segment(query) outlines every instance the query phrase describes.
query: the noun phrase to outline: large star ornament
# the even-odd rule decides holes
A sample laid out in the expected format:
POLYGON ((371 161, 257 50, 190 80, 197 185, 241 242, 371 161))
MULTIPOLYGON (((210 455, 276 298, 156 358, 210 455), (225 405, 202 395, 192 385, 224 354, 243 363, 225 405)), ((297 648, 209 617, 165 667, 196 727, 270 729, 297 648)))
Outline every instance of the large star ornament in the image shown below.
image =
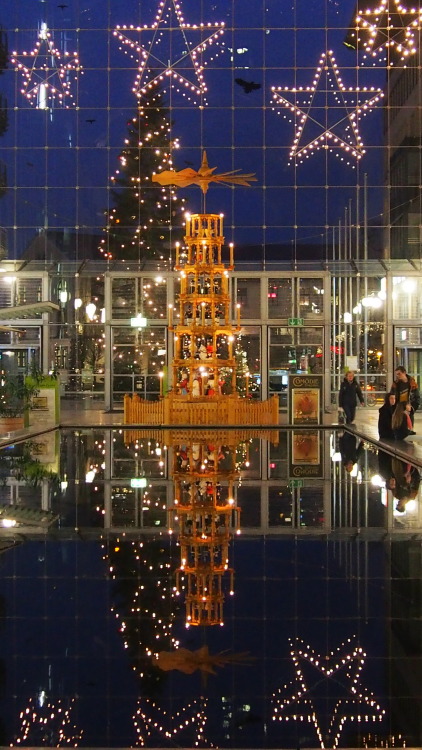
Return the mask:
POLYGON ((76 78, 82 69, 76 52, 71 53, 67 51, 61 52, 54 44, 51 33, 46 24, 42 23, 39 28, 37 41, 34 49, 30 52, 25 51, 21 53, 14 51, 11 55, 11 63, 15 66, 15 70, 21 73, 23 78, 23 85, 21 92, 32 106, 43 109, 58 105, 67 109, 70 103, 75 104, 71 88, 71 78, 76 78))
POLYGON ((209 745, 205 735, 205 728, 207 721, 207 699, 200 698, 192 700, 189 704, 185 704, 173 712, 164 710, 153 700, 145 698, 145 708, 142 707, 140 698, 136 712, 133 717, 134 725, 137 736, 137 746, 151 746, 151 737, 160 738, 162 747, 164 742, 171 742, 173 746, 183 746, 176 741, 175 737, 191 740, 194 734, 194 743, 191 747, 203 747, 209 745))
POLYGON ((136 61, 138 71, 133 90, 139 98, 155 85, 167 85, 194 103, 206 104, 204 97, 207 90, 203 72, 207 64, 202 58, 202 53, 214 43, 218 49, 217 54, 224 50, 224 43, 221 38, 224 32, 224 23, 213 23, 193 25, 186 23, 182 15, 180 3, 175 0, 161 0, 153 23, 149 26, 118 26, 113 33, 120 43, 120 47, 131 59, 136 61))
POLYGON ((293 662, 295 677, 293 681, 272 694, 272 720, 285 721, 292 720, 309 722, 314 726, 321 748, 337 748, 345 723, 352 722, 359 723, 381 721, 385 713, 372 693, 360 684, 360 674, 364 666, 366 655, 362 648, 358 646, 357 640, 354 636, 326 655, 322 655, 316 652, 300 638, 290 640, 290 655, 293 662))
POLYGON ((290 150, 290 162, 302 163, 321 148, 333 152, 343 161, 351 164, 353 160, 358 161, 364 155, 365 151, 359 131, 359 119, 372 111, 383 95, 382 89, 373 87, 347 87, 343 84, 332 50, 321 55, 311 86, 304 87, 272 87, 273 108, 279 115, 288 110, 294 117, 296 125, 295 137, 290 150))
POLYGON ((415 54, 418 47, 418 37, 422 23, 422 8, 407 8, 402 5, 401 0, 377 0, 375 7, 364 10, 359 9, 355 21, 355 29, 349 36, 349 44, 357 49, 364 49, 369 56, 377 59, 383 52, 389 65, 406 62, 409 56, 415 54))

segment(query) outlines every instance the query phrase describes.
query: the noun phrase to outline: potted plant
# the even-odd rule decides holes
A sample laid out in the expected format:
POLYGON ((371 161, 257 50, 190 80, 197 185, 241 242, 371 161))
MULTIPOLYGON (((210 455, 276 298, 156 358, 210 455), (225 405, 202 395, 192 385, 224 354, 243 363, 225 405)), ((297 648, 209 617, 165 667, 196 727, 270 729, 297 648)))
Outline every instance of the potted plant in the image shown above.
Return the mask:
POLYGON ((0 373, 0 426, 4 432, 8 432, 23 428, 25 423, 25 417, 28 411, 31 407, 31 399, 38 393, 38 389, 35 383, 29 381, 22 375, 18 375, 5 372, 0 373))

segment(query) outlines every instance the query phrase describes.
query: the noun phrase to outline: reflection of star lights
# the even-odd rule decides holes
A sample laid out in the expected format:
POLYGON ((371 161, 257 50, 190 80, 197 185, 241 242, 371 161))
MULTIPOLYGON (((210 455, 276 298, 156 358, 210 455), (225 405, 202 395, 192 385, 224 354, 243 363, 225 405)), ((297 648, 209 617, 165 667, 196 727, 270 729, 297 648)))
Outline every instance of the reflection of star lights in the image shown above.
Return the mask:
POLYGON ((21 92, 28 100, 30 104, 40 109, 45 109, 52 105, 58 105, 68 108, 68 100, 72 99, 70 76, 73 72, 75 80, 81 69, 77 53, 62 52, 55 46, 50 33, 46 24, 42 22, 38 34, 38 39, 34 49, 30 52, 25 51, 21 53, 13 52, 11 56, 11 63, 15 66, 15 70, 22 74, 24 83, 21 92))
POLYGON ((209 745, 204 732, 207 719, 206 711, 207 707, 207 700, 202 698, 193 701, 174 713, 163 710, 153 701, 145 698, 146 707, 145 711, 141 706, 141 701, 138 701, 138 707, 133 718, 135 730, 137 734, 137 746, 149 746, 148 739, 156 732, 169 740, 187 731, 189 727, 193 727, 195 732, 195 738, 192 744, 193 747, 205 746, 209 745))
POLYGON ((75 697, 68 701, 68 706, 60 699, 53 702, 48 700, 43 692, 38 696, 38 700, 30 699, 25 709, 21 712, 19 717, 21 721, 20 735, 16 737, 15 744, 21 745, 25 743, 36 745, 46 744, 45 740, 48 738, 47 745, 57 743, 57 747, 68 745, 76 748, 82 737, 82 730, 78 730, 76 724, 72 724, 72 713, 75 702, 75 697))
MULTIPOLYGON (((180 3, 175 0, 161 0, 153 23, 149 26, 118 26, 114 32, 120 43, 120 48, 138 63, 138 72, 133 90, 139 97, 155 85, 169 83, 170 88, 180 93, 190 101, 197 104, 195 97, 202 97, 207 91, 203 71, 207 63, 201 60, 201 54, 209 47, 218 41, 224 32, 224 23, 186 24, 182 15, 180 3), (150 31, 150 39, 148 43, 143 44, 130 38, 135 33, 137 37, 150 31), (187 33, 198 36, 209 35, 193 46, 188 42, 187 33)), ((216 57, 223 48, 224 43, 220 41, 216 57)))
MULTIPOLYGON (((359 132, 359 118, 371 112, 383 95, 382 89, 373 87, 347 87, 343 84, 332 50, 321 55, 311 86, 302 87, 272 87, 274 105, 281 105, 291 113, 296 123, 295 137, 290 150, 290 163, 294 159, 296 163, 302 163, 319 149, 325 149, 331 152, 336 151, 336 156, 350 164, 349 157, 359 160, 365 152, 359 132), (319 109, 323 114, 320 118, 312 113, 319 109), (329 112, 334 121, 328 126, 329 112), (323 95, 323 103, 316 100, 319 95, 323 95), (327 106, 328 97, 332 99, 332 106, 327 106), (293 102, 288 99, 293 93, 294 97, 293 102), (305 130, 307 131, 309 140, 307 140, 305 130), (322 117, 326 118, 321 122, 322 117)), ((282 114, 284 110, 273 108, 278 114, 282 114)))
POLYGON ((383 50, 388 54, 388 61, 391 66, 395 60, 404 61, 417 50, 417 36, 421 29, 422 9, 413 8, 409 9, 405 8, 399 0, 382 0, 375 8, 358 12, 355 22, 355 31, 350 34, 350 39, 357 48, 363 47, 366 53, 373 57, 378 57, 383 50))
MULTIPOLYGON (((353 637, 349 639, 324 657, 316 652, 301 639, 290 640, 290 652, 295 672, 295 680, 275 692, 272 697, 273 714, 271 719, 282 721, 292 720, 309 722, 314 725, 321 747, 337 748, 345 722, 360 722, 381 721, 385 715, 385 711, 378 703, 373 694, 359 684, 361 672, 365 663, 366 654, 353 637), (321 726, 321 719, 314 704, 322 696, 321 687, 326 688, 328 679, 333 693, 333 704, 331 714, 328 718, 326 733, 321 726), (306 680, 303 671, 305 666, 313 668, 314 676, 312 680, 306 680), (337 697, 344 693, 347 697, 337 697)), ((323 697, 325 702, 327 695, 325 691, 323 697)))

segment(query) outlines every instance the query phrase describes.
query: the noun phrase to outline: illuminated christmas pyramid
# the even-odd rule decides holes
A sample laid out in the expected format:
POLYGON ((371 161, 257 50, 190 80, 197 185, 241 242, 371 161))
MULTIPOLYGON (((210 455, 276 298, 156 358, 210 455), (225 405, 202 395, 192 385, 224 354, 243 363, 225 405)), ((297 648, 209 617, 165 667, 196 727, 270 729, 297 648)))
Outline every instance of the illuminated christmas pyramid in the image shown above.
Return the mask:
MULTIPOLYGON (((175 268, 180 274, 180 293, 176 311, 170 308, 169 329, 174 332, 175 351, 172 366, 172 389, 157 402, 145 401, 136 395, 125 397, 125 424, 175 425, 278 425, 278 400, 276 396, 264 402, 249 399, 249 372, 241 372, 242 387, 237 389, 239 382, 235 352, 236 341, 240 331, 240 305, 234 306, 230 294, 229 273, 234 267, 232 245, 230 249, 228 264, 223 260, 223 216, 216 214, 199 213, 187 216, 184 247, 177 246, 175 268)), ((208 167, 205 152, 200 170, 186 169, 180 172, 168 171, 153 176, 153 180, 163 185, 174 184, 182 187, 192 184, 198 184, 205 195, 210 182, 230 182, 247 186, 253 175, 230 172, 214 176, 214 169, 208 167)))
POLYGON ((239 479, 243 461, 247 458, 247 444, 224 446, 216 442, 218 438, 218 432, 206 441, 181 444, 173 453, 174 506, 171 510, 172 527, 177 529, 180 548, 180 565, 176 577, 176 594, 184 594, 186 609, 186 625, 224 625, 223 605, 226 593, 234 594, 234 572, 229 563, 229 547, 233 533, 240 533, 240 510, 235 501, 235 482, 239 479))

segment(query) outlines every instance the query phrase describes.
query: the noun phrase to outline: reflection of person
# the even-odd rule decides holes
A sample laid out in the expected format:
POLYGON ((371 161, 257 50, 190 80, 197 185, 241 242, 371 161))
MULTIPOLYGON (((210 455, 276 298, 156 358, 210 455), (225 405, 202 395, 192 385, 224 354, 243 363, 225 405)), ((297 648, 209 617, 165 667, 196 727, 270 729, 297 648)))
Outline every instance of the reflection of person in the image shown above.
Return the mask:
POLYGON ((382 439, 394 439, 394 435, 392 425, 392 418, 396 405, 396 396, 392 393, 388 393, 385 397, 383 406, 379 409, 378 428, 379 437, 382 439))
POLYGON ((416 497, 419 491, 420 479, 420 474, 417 468, 408 463, 402 461, 394 457, 391 461, 394 487, 391 487, 394 496, 398 501, 395 509, 400 512, 404 512, 408 501, 416 497))
POLYGON ((358 438, 352 433, 346 431, 339 437, 339 449, 341 454, 342 462, 346 471, 349 472, 353 469, 353 467, 357 462, 363 448, 363 441, 358 438))
POLYGON ((412 428, 411 413, 411 406, 409 402, 399 401, 396 406, 392 418, 392 423, 393 435, 395 440, 404 440, 409 435, 415 434, 412 428))
POLYGON ((412 408, 411 414, 412 426, 414 423, 414 412, 416 412, 420 404, 420 395, 417 383, 415 379, 407 374, 406 369, 402 366, 398 366, 395 371, 395 378, 390 390, 391 393, 395 393, 397 402, 410 402, 412 408))
POLYGON ((345 414, 345 420, 347 424, 353 423, 355 418, 356 408, 358 398, 362 406, 364 401, 360 385, 356 379, 352 370, 349 370, 346 374, 339 390, 339 407, 342 408, 345 414))
POLYGON ((385 483, 386 488, 391 490, 395 488, 395 481, 392 468, 392 455, 384 451, 379 450, 378 455, 378 471, 380 476, 385 483))

